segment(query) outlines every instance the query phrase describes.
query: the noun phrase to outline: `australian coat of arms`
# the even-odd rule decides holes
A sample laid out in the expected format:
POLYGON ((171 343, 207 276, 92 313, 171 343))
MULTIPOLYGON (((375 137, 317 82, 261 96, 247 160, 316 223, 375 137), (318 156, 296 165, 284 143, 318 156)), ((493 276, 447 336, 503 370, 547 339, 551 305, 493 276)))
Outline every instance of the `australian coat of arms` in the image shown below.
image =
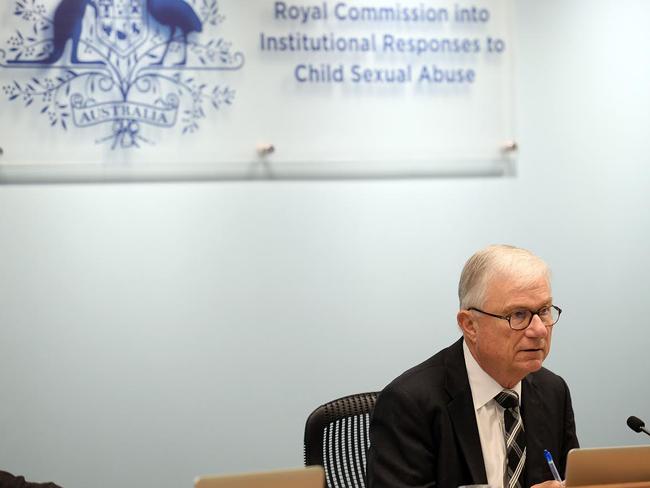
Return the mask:
POLYGON ((157 144, 162 130, 178 130, 182 133, 196 132, 207 110, 219 110, 234 103, 235 91, 221 81, 216 72, 239 70, 244 66, 244 53, 234 51, 230 42, 211 34, 225 19, 216 0, 56 0, 14 0, 13 11, 16 27, 8 38, 0 41, 0 92, 10 102, 23 104, 49 118, 49 125, 65 130, 79 130, 90 127, 101 127, 105 133, 93 142, 108 145, 113 149, 137 148, 142 144, 157 144), (7 79, 21 69, 21 80, 7 79))

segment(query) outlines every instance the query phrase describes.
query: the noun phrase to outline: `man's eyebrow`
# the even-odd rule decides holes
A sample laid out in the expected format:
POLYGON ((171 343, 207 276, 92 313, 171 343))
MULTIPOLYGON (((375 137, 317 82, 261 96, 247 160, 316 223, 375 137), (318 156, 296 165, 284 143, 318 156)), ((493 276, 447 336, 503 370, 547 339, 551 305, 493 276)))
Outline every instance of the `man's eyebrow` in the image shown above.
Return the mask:
POLYGON ((549 306, 553 304, 553 300, 551 296, 547 299, 543 303, 537 307, 532 308, 522 304, 512 304, 505 307, 505 311, 504 316, 516 310, 523 309, 533 311, 538 310, 545 307, 545 306, 549 306))

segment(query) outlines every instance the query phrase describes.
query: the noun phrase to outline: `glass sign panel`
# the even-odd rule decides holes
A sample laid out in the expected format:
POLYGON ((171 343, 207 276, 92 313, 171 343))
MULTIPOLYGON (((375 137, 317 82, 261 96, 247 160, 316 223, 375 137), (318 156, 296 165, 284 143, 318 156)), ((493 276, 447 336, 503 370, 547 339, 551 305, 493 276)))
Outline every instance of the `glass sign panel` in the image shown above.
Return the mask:
POLYGON ((40 178, 67 179, 223 177, 304 177, 486 173, 503 174, 513 165, 513 91, 512 0, 469 2, 415 0, 333 1, 301 2, 258 0, 6 0, 0 7, 0 179, 40 178))

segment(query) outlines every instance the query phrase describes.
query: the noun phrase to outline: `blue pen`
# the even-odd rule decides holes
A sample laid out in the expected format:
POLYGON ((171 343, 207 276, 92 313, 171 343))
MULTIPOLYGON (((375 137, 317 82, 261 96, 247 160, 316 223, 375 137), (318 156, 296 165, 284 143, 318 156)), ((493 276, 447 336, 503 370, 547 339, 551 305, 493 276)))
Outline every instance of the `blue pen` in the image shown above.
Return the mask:
POLYGON ((549 451, 548 450, 544 450, 544 455, 549 466, 549 468, 555 480, 559 482, 563 482, 558 471, 555 465, 552 457, 549 451))

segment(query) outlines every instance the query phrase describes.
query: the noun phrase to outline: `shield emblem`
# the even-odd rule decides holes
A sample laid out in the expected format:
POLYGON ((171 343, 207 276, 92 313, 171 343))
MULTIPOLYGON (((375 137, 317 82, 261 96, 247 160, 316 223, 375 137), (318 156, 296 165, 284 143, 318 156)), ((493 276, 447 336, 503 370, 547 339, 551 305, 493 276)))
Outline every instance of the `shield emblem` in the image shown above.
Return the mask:
POLYGON ((137 49, 147 38, 147 25, 146 18, 147 14, 145 0, 97 0, 98 9, 96 21, 96 30, 99 41, 112 51, 123 57, 127 56, 137 49))

